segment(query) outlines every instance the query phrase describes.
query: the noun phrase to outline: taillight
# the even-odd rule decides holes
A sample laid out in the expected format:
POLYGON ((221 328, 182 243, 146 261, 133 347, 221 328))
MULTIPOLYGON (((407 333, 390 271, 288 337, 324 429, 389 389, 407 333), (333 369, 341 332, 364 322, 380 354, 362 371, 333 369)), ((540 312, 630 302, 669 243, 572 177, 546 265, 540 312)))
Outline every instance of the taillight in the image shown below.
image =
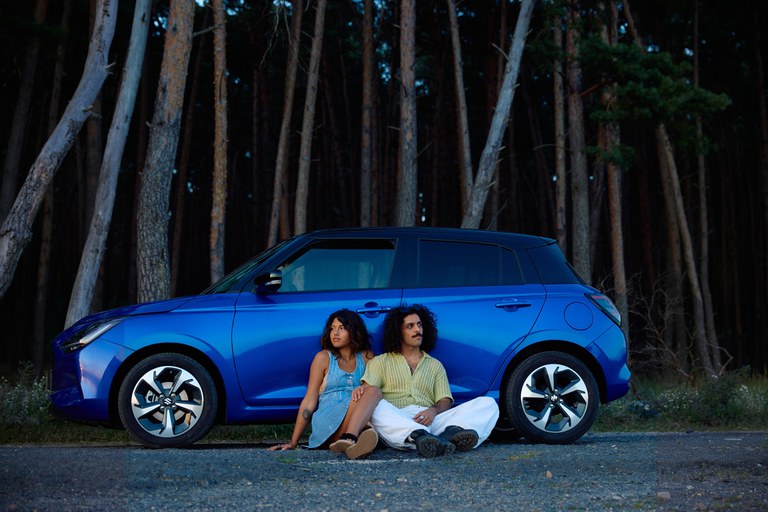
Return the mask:
POLYGON ((616 325, 620 327, 622 322, 620 313, 611 300, 606 295, 597 293, 586 293, 585 296, 610 318, 616 325))

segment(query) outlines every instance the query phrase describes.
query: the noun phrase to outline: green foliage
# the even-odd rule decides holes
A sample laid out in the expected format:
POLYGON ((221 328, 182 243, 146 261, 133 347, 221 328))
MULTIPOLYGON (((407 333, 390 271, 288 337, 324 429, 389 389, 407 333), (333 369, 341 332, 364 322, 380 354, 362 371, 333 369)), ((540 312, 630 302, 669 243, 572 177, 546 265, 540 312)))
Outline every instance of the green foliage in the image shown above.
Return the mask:
POLYGON ((19 377, 16 385, 11 385, 4 377, 0 378, 0 425, 39 425, 50 419, 48 391, 44 381, 34 379, 34 366, 28 362, 22 364, 19 370, 19 377))
POLYGON ((709 379, 696 385, 680 385, 664 386, 653 383, 642 384, 638 393, 606 405, 601 408, 595 428, 599 430, 658 430, 662 431, 716 429, 737 430, 763 428, 768 424, 768 381, 764 378, 750 378, 747 368, 721 376, 716 379, 709 379))
POLYGON ((675 63, 667 52, 652 53, 631 44, 606 45, 599 37, 591 36, 583 41, 580 48, 583 68, 588 76, 599 77, 600 82, 606 86, 615 84, 616 103, 611 111, 597 111, 592 114, 593 119, 602 121, 649 120, 655 123, 681 123, 685 126, 695 117, 708 115, 726 108, 731 102, 727 95, 714 93, 692 84, 692 68, 688 62, 675 63))

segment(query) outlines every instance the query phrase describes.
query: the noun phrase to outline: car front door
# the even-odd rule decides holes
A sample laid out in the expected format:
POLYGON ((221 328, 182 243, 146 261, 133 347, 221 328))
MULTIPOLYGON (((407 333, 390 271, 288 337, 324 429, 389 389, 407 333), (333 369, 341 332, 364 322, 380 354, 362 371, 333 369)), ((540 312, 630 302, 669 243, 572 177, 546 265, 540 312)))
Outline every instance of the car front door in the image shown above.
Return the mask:
POLYGON ((422 239, 417 242, 417 272, 411 278, 416 284, 403 289, 403 303, 425 305, 437 315, 438 334, 437 345, 431 354, 442 362, 446 369, 455 401, 460 401, 486 394, 501 368, 502 363, 515 347, 527 336, 540 312, 545 299, 545 291, 541 283, 524 283, 516 255, 513 251, 494 244, 422 239))
POLYGON ((286 258, 275 268, 282 273, 282 286, 275 292, 264 295, 245 290, 238 299, 232 333, 234 360, 244 399, 248 406, 284 408, 295 416, 295 409, 305 394, 310 366, 314 356, 321 348, 320 339, 326 321, 332 312, 344 308, 359 312, 365 321, 370 333, 379 343, 374 349, 379 352, 381 327, 386 311, 400 304, 402 289, 389 287, 396 251, 396 242, 392 240, 318 240, 286 258))

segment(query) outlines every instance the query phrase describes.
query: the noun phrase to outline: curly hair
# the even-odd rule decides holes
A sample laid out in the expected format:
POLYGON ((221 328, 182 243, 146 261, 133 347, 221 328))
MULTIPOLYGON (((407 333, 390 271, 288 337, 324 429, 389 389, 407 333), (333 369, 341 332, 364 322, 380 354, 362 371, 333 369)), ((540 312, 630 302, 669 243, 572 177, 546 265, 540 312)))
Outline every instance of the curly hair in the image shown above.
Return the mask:
POLYGON ((370 336, 363 320, 357 313, 347 309, 342 309, 332 313, 325 322, 325 326, 320 340, 322 349, 331 351, 335 356, 339 356, 339 350, 332 345, 331 338, 331 325, 336 318, 349 332, 350 336, 350 345, 353 353, 370 350, 371 349, 370 336))
POLYGON ((401 349, 402 337, 402 332, 401 328, 405 317, 414 314, 418 315, 422 323, 423 333, 421 348, 426 352, 430 352, 434 349, 437 339, 438 333, 436 317, 434 313, 425 306, 417 304, 409 306, 404 305, 390 311, 387 315, 384 321, 383 344, 383 352, 392 352, 399 353, 401 349))

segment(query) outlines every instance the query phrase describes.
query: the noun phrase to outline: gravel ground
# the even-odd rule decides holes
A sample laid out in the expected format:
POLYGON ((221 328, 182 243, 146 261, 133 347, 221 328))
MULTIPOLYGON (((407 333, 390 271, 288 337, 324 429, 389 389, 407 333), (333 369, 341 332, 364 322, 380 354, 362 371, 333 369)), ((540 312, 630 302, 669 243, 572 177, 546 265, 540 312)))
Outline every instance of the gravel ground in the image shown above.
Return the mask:
POLYGON ((301 450, 269 453, 262 444, 200 444, 184 450, 150 450, 135 446, 0 446, 0 510, 195 510, 330 510, 404 511, 414 509, 448 511, 520 510, 531 511, 602 510, 713 510, 768 511, 768 432, 746 433, 590 433, 574 444, 565 446, 489 442, 470 452, 428 460, 413 453, 380 448, 365 460, 351 461, 329 451, 301 450))

